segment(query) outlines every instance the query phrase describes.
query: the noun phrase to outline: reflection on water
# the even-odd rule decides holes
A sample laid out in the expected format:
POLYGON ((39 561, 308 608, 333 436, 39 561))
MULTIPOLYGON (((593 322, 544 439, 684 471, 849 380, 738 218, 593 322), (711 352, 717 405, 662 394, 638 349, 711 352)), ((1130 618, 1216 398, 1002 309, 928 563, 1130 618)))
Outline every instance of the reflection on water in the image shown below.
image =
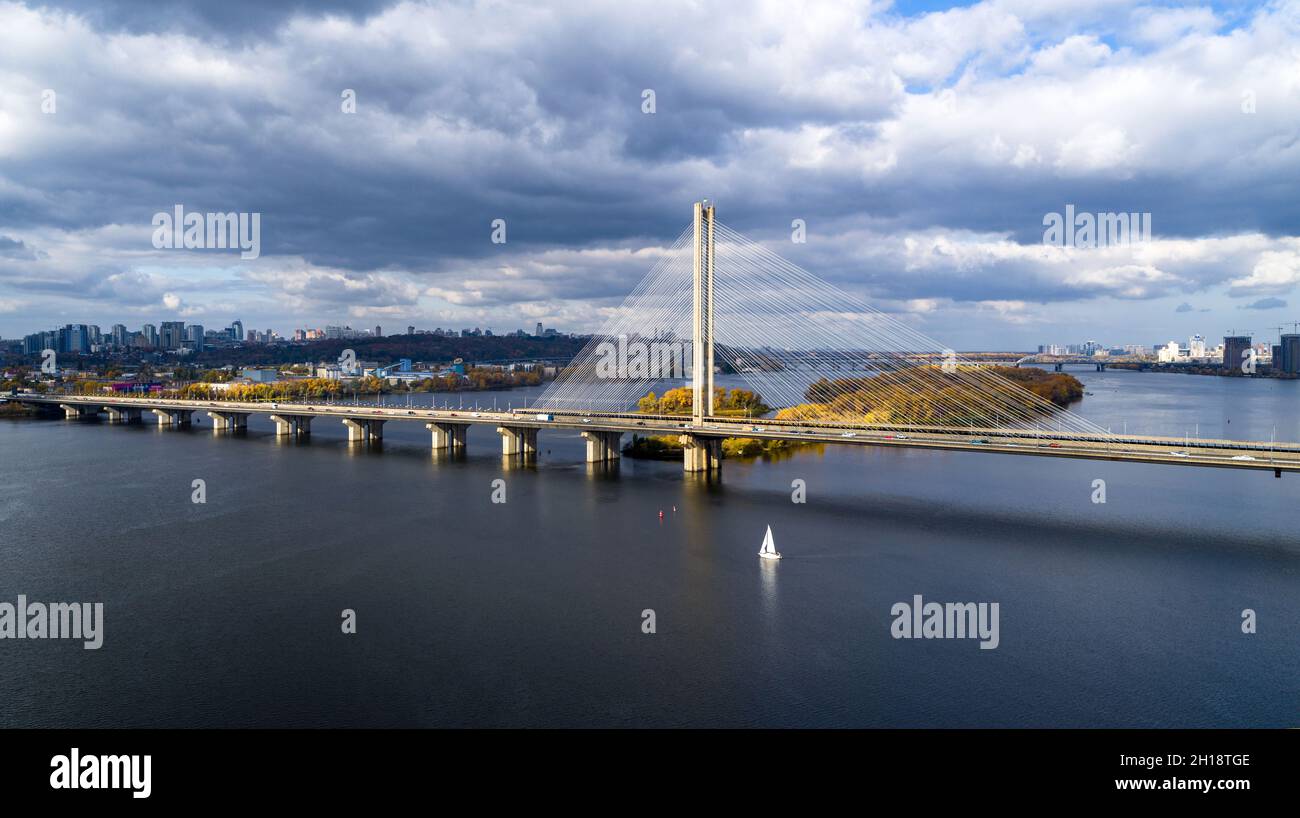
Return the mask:
POLYGON ((779 601, 777 596, 778 566, 779 561, 767 559, 758 558, 759 569, 762 587, 762 602, 765 615, 770 621, 778 612, 779 601))

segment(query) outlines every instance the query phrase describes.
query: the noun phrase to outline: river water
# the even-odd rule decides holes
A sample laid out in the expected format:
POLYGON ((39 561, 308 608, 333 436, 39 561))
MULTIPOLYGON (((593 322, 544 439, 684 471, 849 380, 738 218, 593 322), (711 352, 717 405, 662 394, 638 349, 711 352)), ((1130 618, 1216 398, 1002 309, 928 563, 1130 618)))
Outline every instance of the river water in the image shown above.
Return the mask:
MULTIPOLYGON (((188 431, 45 419, 0 421, 0 600, 104 602, 104 645, 91 651, 72 641, 0 639, 0 726, 1295 726, 1300 720, 1300 477, 1238 471, 848 446, 803 449, 779 458, 726 462, 720 481, 683 474, 679 463, 624 460, 615 470, 589 467, 577 431, 543 432, 537 464, 511 466, 491 429, 473 429, 463 458, 432 453, 422 425, 389 423, 381 447, 348 445, 341 425, 318 420, 308 442, 278 440, 264 416, 242 436, 214 436, 207 422, 188 431), (983 651, 974 639, 892 639, 892 607, 919 594, 925 601, 999 603, 999 646, 983 651), (755 554, 768 524, 785 559, 761 562, 755 554), (355 611, 356 634, 341 632, 343 609, 355 611), (1257 633, 1241 632, 1245 609, 1255 611, 1257 633), (206 503, 192 503, 195 479, 205 481, 206 503), (806 503, 791 502, 796 479, 806 484, 806 503), (493 503, 495 480, 504 480, 506 503, 493 503), (1106 503, 1093 503, 1098 479, 1105 481, 1106 503), (654 633, 644 633, 645 611, 653 611, 654 633)), ((1090 370, 1075 373, 1091 392, 1074 410, 1117 432, 1300 441, 1300 382, 1090 370)), ((515 405, 535 393, 522 390, 464 399, 515 405)))

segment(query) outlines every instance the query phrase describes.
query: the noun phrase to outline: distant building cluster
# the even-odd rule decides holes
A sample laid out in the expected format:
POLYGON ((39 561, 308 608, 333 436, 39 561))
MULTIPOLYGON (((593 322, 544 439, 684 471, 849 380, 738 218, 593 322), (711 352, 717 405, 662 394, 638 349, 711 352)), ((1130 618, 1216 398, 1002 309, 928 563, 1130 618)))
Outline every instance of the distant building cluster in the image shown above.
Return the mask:
POLYGON ((187 324, 181 321, 164 321, 157 325, 146 323, 138 330, 129 330, 125 325, 115 324, 107 334, 97 325, 69 324, 61 328, 30 334, 23 338, 22 349, 25 354, 36 355, 49 348, 61 353, 89 354, 135 350, 172 353, 183 356, 210 347, 228 346, 240 343, 271 343, 282 338, 271 330, 262 331, 250 330, 245 334, 243 323, 237 320, 228 327, 220 330, 205 329, 201 324, 187 324))
MULTIPOLYGON (((171 353, 182 357, 205 349, 242 345, 264 345, 289 341, 274 330, 245 329, 242 321, 236 320, 224 329, 205 329, 204 325, 166 320, 157 325, 146 323, 138 330, 129 330, 125 325, 116 324, 106 333, 97 325, 75 324, 26 335, 21 341, 22 353, 37 356, 49 348, 61 354, 92 354, 131 351, 171 353)), ((324 328, 295 329, 290 340, 300 343, 321 340, 346 340, 384 337, 382 327, 377 325, 371 329, 354 329, 349 326, 328 325, 324 328)), ((411 325, 406 328, 406 335, 428 335, 444 337, 494 337, 493 330, 479 328, 422 330, 411 325)), ((553 328, 546 328, 539 322, 531 334, 522 329, 507 333, 507 337, 559 337, 563 335, 553 328)))
MULTIPOLYGON (((294 341, 307 341, 320 339, 345 340, 385 337, 381 326, 376 326, 372 329, 355 329, 349 326, 338 326, 330 325, 322 329, 298 329, 293 332, 294 341)), ((409 336, 466 337, 499 337, 492 330, 477 327, 457 330, 449 328, 419 329, 413 325, 407 325, 405 334, 409 336)), ((546 328, 539 322, 531 337, 558 337, 563 335, 553 328, 546 328)), ((529 333, 521 328, 513 332, 506 333, 504 337, 530 337, 529 333)))
POLYGON ((1255 342, 1250 334, 1232 334, 1224 336, 1222 342, 1211 347, 1203 335, 1194 334, 1185 342, 1174 340, 1154 344, 1149 348, 1142 345, 1130 345, 1108 348, 1094 341, 1073 345, 1046 344, 1038 346, 1038 353, 1057 356, 1080 356, 1093 357, 1128 356, 1140 358, 1153 358, 1156 363, 1212 366, 1221 365, 1237 365, 1248 360, 1261 367, 1269 367, 1275 372, 1300 376, 1300 333, 1282 333, 1277 344, 1255 342))
POLYGON ((432 330, 418 329, 413 325, 407 326, 406 335, 428 335, 444 337, 560 337, 564 334, 553 328, 546 328, 539 321, 534 332, 530 334, 523 329, 518 329, 513 332, 506 333, 502 336, 498 336, 490 329, 472 328, 464 328, 459 330, 438 328, 432 330))
POLYGON ((1140 345, 1129 345, 1121 347, 1107 347, 1096 341, 1091 340, 1078 344, 1070 344, 1062 345, 1054 344, 1038 345, 1038 353, 1059 356, 1075 356, 1096 357, 1119 356, 1142 356, 1147 354, 1147 348, 1140 345))

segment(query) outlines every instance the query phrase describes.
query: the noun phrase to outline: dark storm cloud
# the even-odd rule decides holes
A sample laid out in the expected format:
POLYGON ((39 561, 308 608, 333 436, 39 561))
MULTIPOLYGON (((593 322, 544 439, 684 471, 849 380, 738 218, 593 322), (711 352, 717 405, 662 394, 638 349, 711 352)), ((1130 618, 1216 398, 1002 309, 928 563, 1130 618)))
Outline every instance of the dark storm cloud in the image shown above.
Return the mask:
POLYGON ((161 3, 144 0, 44 0, 41 5, 83 16, 101 30, 154 33, 181 32, 213 38, 248 38, 269 36, 281 24, 297 13, 329 14, 358 20, 392 3, 392 0, 297 0, 288 3, 275 0, 171 0, 161 3))
MULTIPOLYGON (((506 218, 516 247, 566 245, 640 237, 661 239, 680 230, 691 200, 710 192, 718 165, 744 129, 845 119, 845 103, 757 86, 713 87, 698 73, 673 68, 671 42, 627 28, 618 38, 592 39, 582 17, 541 17, 526 31, 488 9, 469 22, 449 14, 438 19, 449 47, 424 51, 408 41, 381 52, 349 37, 279 28, 293 10, 275 8, 263 27, 284 55, 272 60, 210 42, 209 34, 240 15, 211 15, 192 6, 181 9, 179 20, 200 16, 204 25, 167 27, 186 33, 185 58, 200 61, 197 69, 177 76, 163 66, 114 65, 117 76, 63 76, 56 83, 61 110, 53 122, 69 128, 31 162, 8 171, 18 185, 50 194, 35 202, 0 198, 0 221, 19 226, 54 225, 70 230, 108 223, 148 224, 153 214, 180 202, 193 209, 263 212, 265 253, 300 255, 315 263, 358 269, 437 266, 441 259, 499 254, 487 238, 492 219, 506 218), (341 113, 339 95, 346 88, 357 92, 357 114, 341 113), (656 114, 643 114, 641 92, 649 86, 658 96, 656 114), (394 143, 405 132, 424 132, 398 151, 394 143), (491 27, 503 28, 510 47, 497 46, 491 27), (266 64, 295 74, 263 73, 266 64), (685 165, 700 162, 701 175, 685 165)), ((145 12, 133 4, 110 7, 89 19, 128 28, 145 12)), ((891 100, 883 77, 865 82, 875 99, 853 115, 884 115, 891 100)), ((737 197, 735 216, 745 218, 737 197)))
POLYGON ((1204 291, 1234 279, 1234 292, 1283 292, 1292 285, 1285 251, 1260 267, 1272 237, 1295 235, 1300 213, 1289 182, 1300 168, 1295 100, 1284 94, 1287 50, 1300 42, 1295 5, 1275 5, 1235 33, 1202 12, 1067 3, 1048 11, 1008 0, 908 19, 842 3, 721 15, 693 5, 314 4, 182 3, 165 11, 143 3, 63 3, 73 18, 0 5, 0 72, 14 78, 0 96, 0 230, 0 259, 42 261, 34 266, 0 266, 0 286, 27 291, 75 291, 128 301, 93 282, 144 273, 146 301, 183 286, 138 266, 222 266, 229 261, 152 253, 150 219, 171 208, 262 213, 262 258, 224 280, 291 301, 301 311, 412 307, 429 300, 483 309, 546 302, 577 316, 580 304, 615 304, 646 269, 643 258, 582 252, 629 250, 670 242, 686 223, 691 200, 713 197, 724 221, 847 289, 874 299, 1054 303, 1105 297, 1144 299, 1204 291), (1061 254, 1043 250, 1043 217, 1069 204, 1081 212, 1150 212, 1158 247, 1150 251, 1061 254), (807 245, 787 241, 794 217, 810 225, 807 245), (58 93, 58 113, 41 114, 41 91, 58 93), (506 220, 508 243, 490 242, 493 219, 506 220), (356 114, 339 110, 344 88, 356 91, 356 114), (1242 89, 1254 88, 1256 113, 1243 112, 1242 89), (641 110, 646 89, 655 92, 655 114, 641 110), (1217 237, 1256 236, 1224 247, 1217 237))
POLYGON ((11 259, 24 260, 36 260, 37 254, 22 241, 17 240, 0 234, 0 257, 11 259))
POLYGON ((1244 309, 1263 310, 1274 309, 1286 307, 1288 302, 1284 299, 1273 297, 1261 299, 1243 306, 1244 309))

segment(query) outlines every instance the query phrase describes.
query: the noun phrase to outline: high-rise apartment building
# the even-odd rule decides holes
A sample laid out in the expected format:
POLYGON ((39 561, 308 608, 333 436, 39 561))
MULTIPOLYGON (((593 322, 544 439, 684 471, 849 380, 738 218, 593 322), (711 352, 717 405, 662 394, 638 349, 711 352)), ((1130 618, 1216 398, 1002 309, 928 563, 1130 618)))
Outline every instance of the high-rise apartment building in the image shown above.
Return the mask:
POLYGON ((1250 360, 1252 345, 1252 337, 1247 335, 1240 335, 1236 336, 1224 336, 1224 343, 1223 366, 1227 368, 1237 368, 1244 372, 1243 364, 1250 360))
POLYGON ((166 321, 161 323, 159 343, 160 348, 167 350, 176 350, 181 348, 185 341, 185 323, 180 321, 166 321))
POLYGON ((1290 374, 1300 374, 1300 334, 1282 334, 1278 345, 1280 354, 1274 361, 1274 369, 1290 374))

